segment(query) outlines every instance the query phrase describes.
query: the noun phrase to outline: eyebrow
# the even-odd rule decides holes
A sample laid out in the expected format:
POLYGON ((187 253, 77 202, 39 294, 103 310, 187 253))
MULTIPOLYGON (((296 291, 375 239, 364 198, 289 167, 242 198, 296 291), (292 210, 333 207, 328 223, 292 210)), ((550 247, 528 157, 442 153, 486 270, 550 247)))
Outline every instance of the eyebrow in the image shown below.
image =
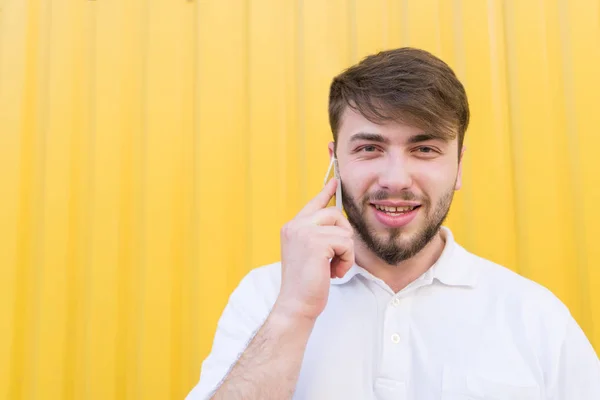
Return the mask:
POLYGON ((383 136, 379 134, 362 132, 359 132, 351 136, 350 141, 351 142, 359 141, 362 140, 366 141, 382 143, 387 144, 389 143, 389 140, 383 136))
MULTIPOLYGON (((379 134, 363 132, 359 132, 351 136, 350 142, 361 141, 361 140, 380 143, 389 144, 389 139, 379 134)), ((434 140, 440 140, 446 142, 446 139, 437 135, 429 133, 422 133, 416 135, 410 136, 407 141, 408 144, 414 144, 434 140)))
POLYGON ((424 133, 420 134, 414 135, 408 138, 407 142, 408 144, 412 144, 424 142, 434 140, 440 140, 446 142, 447 142, 447 140, 441 136, 428 133, 424 133))

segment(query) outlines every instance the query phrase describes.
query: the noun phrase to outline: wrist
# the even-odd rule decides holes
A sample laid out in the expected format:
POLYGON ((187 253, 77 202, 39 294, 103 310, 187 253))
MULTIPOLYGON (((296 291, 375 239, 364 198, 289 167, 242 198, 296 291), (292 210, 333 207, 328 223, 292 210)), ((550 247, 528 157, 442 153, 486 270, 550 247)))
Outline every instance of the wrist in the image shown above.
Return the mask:
POLYGON ((287 324, 296 326, 299 325, 306 325, 313 326, 318 316, 301 308, 285 302, 278 300, 275 304, 271 312, 271 315, 283 324, 287 324))

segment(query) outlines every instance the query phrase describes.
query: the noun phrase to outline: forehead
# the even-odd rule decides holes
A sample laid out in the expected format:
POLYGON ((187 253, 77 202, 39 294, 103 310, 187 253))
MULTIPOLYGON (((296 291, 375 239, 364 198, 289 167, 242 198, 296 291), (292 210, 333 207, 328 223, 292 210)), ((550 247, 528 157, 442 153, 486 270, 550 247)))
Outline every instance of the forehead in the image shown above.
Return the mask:
POLYGON ((408 138, 425 133, 424 129, 416 126, 395 121, 387 121, 380 123, 372 122, 361 114, 350 107, 346 107, 342 115, 338 135, 338 142, 342 143, 347 142, 357 133, 366 133, 382 135, 392 143, 397 142, 405 142, 408 138))

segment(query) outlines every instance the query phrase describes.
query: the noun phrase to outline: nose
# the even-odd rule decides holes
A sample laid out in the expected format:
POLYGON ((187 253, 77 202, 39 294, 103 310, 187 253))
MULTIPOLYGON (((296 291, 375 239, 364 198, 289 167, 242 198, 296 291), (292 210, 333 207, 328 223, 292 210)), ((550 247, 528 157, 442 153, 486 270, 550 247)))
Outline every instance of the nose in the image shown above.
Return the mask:
POLYGON ((384 162, 384 169, 380 172, 379 179, 379 186, 392 192, 399 192, 408 189, 412 186, 412 178, 407 161, 400 157, 389 157, 386 164, 384 162))

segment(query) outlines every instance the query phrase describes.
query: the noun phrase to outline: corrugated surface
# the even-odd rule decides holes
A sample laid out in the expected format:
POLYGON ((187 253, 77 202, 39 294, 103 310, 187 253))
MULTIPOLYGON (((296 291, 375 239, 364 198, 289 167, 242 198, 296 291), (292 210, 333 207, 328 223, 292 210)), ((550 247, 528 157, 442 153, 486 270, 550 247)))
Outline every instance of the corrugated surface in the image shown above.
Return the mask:
POLYGON ((455 202, 449 222, 460 242, 472 251, 503 264, 549 287, 567 304, 598 350, 600 343, 600 180, 600 112, 600 1, 367 0, 289 1, 267 0, 95 0, 0 0, 0 399, 181 399, 198 380, 200 362, 209 350, 217 320, 231 290, 249 269, 279 259, 279 228, 318 190, 328 162, 326 144, 330 139, 326 110, 327 89, 333 75, 372 51, 404 45, 423 47, 447 60, 466 84, 474 117, 468 133, 464 185, 455 202))

